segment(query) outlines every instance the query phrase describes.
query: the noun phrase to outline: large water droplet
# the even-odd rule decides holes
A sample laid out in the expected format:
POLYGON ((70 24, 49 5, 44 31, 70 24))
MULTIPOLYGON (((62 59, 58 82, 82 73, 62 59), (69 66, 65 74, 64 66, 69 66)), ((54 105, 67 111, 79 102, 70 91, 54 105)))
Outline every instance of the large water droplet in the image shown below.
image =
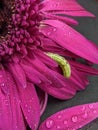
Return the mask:
POLYGON ((72 119, 73 122, 77 122, 78 121, 78 117, 77 116, 73 116, 72 119))
POLYGON ((46 123, 46 127, 49 128, 53 127, 54 121, 50 119, 51 120, 47 120, 46 123))

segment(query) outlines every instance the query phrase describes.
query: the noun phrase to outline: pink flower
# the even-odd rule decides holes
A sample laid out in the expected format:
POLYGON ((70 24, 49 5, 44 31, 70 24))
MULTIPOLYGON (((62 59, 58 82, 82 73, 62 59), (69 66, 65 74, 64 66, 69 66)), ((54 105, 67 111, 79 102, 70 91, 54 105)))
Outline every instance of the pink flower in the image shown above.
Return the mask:
POLYGON ((89 65, 94 63, 98 64, 98 47, 85 38, 80 34, 68 25, 76 25, 79 23, 69 16, 86 16, 93 17, 95 16, 87 11, 76 2, 76 0, 46 0, 42 1, 36 0, 11 0, 9 1, 5 0, 1 0, 0 3, 0 69, 0 98, 0 130, 26 130, 27 124, 33 130, 37 129, 40 117, 45 109, 47 102, 47 94, 51 95, 59 99, 63 99, 63 100, 71 98, 75 95, 77 91, 84 89, 89 84, 88 76, 98 74, 98 71, 93 68, 89 65), (77 61, 82 58, 86 63, 86 65, 77 61), (66 17, 62 16, 66 14, 66 17))

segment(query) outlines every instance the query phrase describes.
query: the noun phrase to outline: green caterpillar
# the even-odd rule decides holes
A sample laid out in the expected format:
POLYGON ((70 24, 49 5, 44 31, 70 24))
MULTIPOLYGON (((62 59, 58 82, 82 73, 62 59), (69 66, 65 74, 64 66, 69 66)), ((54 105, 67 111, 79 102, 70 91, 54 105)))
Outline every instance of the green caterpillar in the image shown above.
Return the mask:
POLYGON ((71 68, 67 60, 63 57, 57 54, 51 53, 49 52, 45 54, 47 54, 47 55, 57 62, 60 66, 63 72, 63 75, 67 78, 69 78, 71 75, 71 68))

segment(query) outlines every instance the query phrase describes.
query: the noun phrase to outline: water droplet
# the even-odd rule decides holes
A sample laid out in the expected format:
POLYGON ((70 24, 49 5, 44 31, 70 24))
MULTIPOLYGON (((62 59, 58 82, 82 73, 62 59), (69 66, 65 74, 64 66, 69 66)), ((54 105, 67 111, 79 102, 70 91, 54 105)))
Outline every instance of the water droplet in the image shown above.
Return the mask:
POLYGON ((26 107, 28 107, 27 103, 25 106, 26 107))
POLYGON ((2 82, 1 87, 4 87, 6 85, 3 83, 2 82))
POLYGON ((81 124, 80 126, 79 124, 79 128, 82 128, 81 124))
POLYGON ((98 112, 95 110, 92 112, 95 114, 98 112))
POLYGON ((28 109, 28 113, 30 113, 30 109, 28 109))
POLYGON ((0 79, 1 78, 4 76, 0 75, 0 79))
POLYGON ((85 112, 82 117, 85 118, 89 117, 88 116, 87 112, 85 112))
POLYGON ((46 127, 49 128, 53 127, 53 122, 54 124, 53 120, 47 120, 46 123, 46 127))
POLYGON ((90 110, 91 109, 94 107, 91 103, 89 106, 90 110))
POLYGON ((86 109, 84 105, 81 110, 84 111, 86 109))
POLYGON ((73 122, 77 122, 78 121, 78 117, 77 116, 73 116, 72 119, 73 122))
POLYGON ((27 115, 25 118, 27 119, 27 115))
POLYGON ((58 119, 61 119, 62 116, 60 115, 58 115, 58 119))
POLYGON ((55 33, 56 29, 56 28, 54 28, 53 30, 55 33))
POLYGON ((68 123, 68 121, 66 120, 64 120, 64 124, 67 125, 68 123))
POLYGON ((35 122, 34 127, 37 128, 37 124, 35 122))
POLYGON ((57 125, 57 129, 60 129, 62 127, 58 126, 57 125))
POLYGON ((51 33, 52 32, 48 32, 47 35, 50 35, 51 33))

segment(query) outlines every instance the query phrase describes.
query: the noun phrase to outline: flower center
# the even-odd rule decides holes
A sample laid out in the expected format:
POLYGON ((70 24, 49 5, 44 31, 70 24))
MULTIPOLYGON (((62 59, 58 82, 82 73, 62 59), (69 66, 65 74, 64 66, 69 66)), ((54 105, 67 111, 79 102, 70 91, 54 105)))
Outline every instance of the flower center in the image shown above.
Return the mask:
POLYGON ((0 0, 0 39, 4 38, 8 33, 8 27, 12 13, 13 9, 12 10, 13 0, 8 0, 10 1, 6 0, 0 0))
POLYGON ((0 10, 3 9, 4 5, 3 0, 1 0, 0 3, 0 10))
POLYGON ((3 59, 6 57, 10 57, 14 54, 19 54, 23 56, 24 55, 26 55, 29 49, 34 46, 38 46, 40 45, 40 41, 39 34, 40 34, 39 29, 39 24, 42 19, 42 16, 39 15, 39 1, 33 0, 0 0, 0 58, 3 59))

